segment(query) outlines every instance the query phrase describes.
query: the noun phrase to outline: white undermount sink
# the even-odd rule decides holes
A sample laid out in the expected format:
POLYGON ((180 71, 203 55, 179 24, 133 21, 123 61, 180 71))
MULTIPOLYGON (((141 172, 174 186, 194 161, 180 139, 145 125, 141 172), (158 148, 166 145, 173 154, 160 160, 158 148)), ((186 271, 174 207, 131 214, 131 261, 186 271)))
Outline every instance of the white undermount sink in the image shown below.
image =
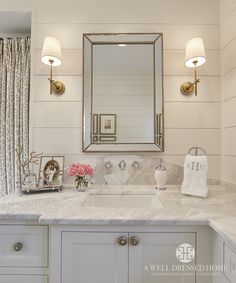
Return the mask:
POLYGON ((88 196, 88 197, 85 201, 82 206, 87 207, 105 207, 126 208, 146 208, 151 206, 154 196, 152 195, 129 195, 115 194, 117 195, 111 194, 92 194, 88 196))

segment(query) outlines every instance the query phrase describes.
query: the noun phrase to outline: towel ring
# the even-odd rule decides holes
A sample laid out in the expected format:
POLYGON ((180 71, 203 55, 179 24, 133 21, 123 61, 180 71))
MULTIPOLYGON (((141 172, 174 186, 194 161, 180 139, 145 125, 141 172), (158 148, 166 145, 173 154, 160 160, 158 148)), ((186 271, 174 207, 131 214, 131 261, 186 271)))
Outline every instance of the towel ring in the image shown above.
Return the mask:
POLYGON ((207 155, 205 150, 203 148, 194 146, 195 147, 191 147, 188 151, 188 154, 191 155, 191 153, 194 149, 195 151, 195 155, 194 153, 195 156, 200 155, 207 155), (202 154, 198 154, 198 151, 202 151, 204 153, 202 154))

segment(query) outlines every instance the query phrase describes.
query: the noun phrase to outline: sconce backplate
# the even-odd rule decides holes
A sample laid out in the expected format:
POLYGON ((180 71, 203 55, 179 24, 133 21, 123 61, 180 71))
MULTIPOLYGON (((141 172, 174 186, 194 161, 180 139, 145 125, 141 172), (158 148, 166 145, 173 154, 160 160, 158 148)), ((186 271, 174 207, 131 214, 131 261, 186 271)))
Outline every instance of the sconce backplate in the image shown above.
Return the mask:
POLYGON ((190 82, 186 82, 182 83, 182 84, 180 88, 181 93, 185 95, 189 95, 193 94, 194 90, 194 84, 190 82))
POLYGON ((65 90, 65 86, 62 82, 53 80, 52 85, 53 92, 58 95, 59 95, 63 94, 65 90))

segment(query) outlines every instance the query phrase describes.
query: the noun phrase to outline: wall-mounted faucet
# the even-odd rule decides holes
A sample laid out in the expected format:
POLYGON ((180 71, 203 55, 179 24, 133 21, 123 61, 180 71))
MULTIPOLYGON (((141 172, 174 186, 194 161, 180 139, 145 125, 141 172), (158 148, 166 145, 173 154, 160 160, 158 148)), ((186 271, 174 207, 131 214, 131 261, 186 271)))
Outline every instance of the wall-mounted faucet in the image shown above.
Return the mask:
POLYGON ((119 164, 120 171, 121 170, 125 170, 126 166, 126 164, 124 160, 121 160, 119 164))

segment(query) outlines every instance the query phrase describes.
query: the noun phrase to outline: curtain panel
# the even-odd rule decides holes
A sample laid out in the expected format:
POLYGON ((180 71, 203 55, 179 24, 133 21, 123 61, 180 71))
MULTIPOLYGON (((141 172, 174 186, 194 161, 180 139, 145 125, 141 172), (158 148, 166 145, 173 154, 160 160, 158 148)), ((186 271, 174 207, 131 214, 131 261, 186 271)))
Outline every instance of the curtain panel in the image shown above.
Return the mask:
POLYGON ((29 108, 30 86, 30 61, 31 57, 30 52, 30 37, 24 38, 8 38, 0 39, 0 197, 18 191, 20 187, 21 177, 21 172, 17 157, 15 150, 22 146, 24 154, 24 158, 28 158, 29 148, 29 108))

